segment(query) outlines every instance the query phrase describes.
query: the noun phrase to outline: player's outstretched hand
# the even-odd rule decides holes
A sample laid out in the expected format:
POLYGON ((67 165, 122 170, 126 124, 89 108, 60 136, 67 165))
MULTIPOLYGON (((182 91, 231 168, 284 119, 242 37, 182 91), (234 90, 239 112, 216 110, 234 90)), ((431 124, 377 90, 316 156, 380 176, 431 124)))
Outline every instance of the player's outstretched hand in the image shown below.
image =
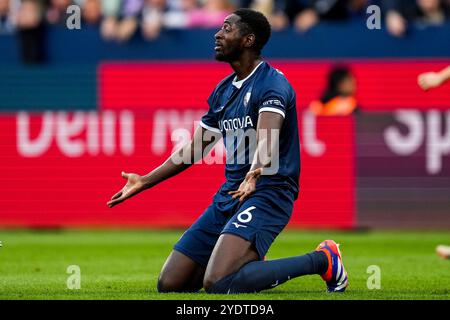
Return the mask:
POLYGON ((263 169, 262 168, 258 168, 258 169, 251 171, 248 172, 244 180, 240 185, 238 189, 239 190, 231 191, 229 193, 233 199, 239 198, 240 203, 241 202, 256 191, 256 184, 257 180, 261 174, 263 169))
POLYGON ((440 74, 435 72, 429 72, 421 74, 418 77, 418 85, 425 91, 439 86, 442 84, 443 80, 440 74))
POLYGON ((115 194, 107 204, 111 208, 116 205, 137 194, 145 189, 145 187, 141 176, 137 174, 129 173, 122 172, 122 177, 128 180, 126 184, 119 192, 115 194))

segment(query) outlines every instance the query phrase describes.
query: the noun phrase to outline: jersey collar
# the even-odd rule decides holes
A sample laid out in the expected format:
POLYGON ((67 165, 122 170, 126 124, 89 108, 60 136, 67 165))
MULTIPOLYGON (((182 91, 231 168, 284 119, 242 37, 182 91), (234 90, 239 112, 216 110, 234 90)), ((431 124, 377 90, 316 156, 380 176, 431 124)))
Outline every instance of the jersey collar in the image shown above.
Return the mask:
POLYGON ((253 70, 247 77, 241 80, 237 81, 237 76, 235 76, 232 82, 233 85, 238 89, 240 89, 245 81, 249 79, 255 72, 261 64, 263 64, 264 61, 261 61, 253 70))

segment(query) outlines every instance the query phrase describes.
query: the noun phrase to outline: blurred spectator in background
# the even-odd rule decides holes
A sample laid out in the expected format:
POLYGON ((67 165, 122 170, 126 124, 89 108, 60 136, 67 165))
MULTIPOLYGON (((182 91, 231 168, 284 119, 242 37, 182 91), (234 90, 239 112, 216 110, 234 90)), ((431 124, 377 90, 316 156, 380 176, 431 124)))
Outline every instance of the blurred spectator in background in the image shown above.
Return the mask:
POLYGON ((285 7, 284 5, 284 1, 280 0, 255 0, 252 5, 251 8, 262 12, 266 15, 273 31, 279 31, 284 29, 288 27, 290 22, 288 16, 284 11, 285 7), (269 4, 268 6, 267 1, 269 4))
POLYGON ((102 18, 102 7, 101 0, 82 0, 80 4, 80 5, 82 9, 82 21, 90 25, 98 25, 100 22, 102 18))
POLYGON ((101 33, 102 37, 106 40, 113 40, 117 32, 119 22, 119 18, 121 6, 121 0, 102 0, 101 2, 102 6, 102 10, 103 20, 101 24, 101 33))
POLYGON ((189 23, 189 14, 199 9, 200 7, 200 1, 196 0, 169 0, 165 12, 161 13, 160 26, 169 29, 174 28, 178 29, 183 28, 187 28, 189 23))
POLYGON ((201 8, 192 10, 188 14, 188 22, 187 27, 192 28, 198 27, 207 28, 216 28, 222 26, 225 17, 232 13, 235 9, 229 0, 204 0, 201 8))
POLYGON ((115 40, 119 42, 125 42, 132 38, 139 26, 139 21, 144 2, 144 0, 101 0, 101 11, 104 17, 104 19, 101 24, 101 33, 104 39, 109 40, 115 40))
POLYGON ((337 116, 354 114, 358 109, 357 102, 355 97, 356 91, 356 80, 349 68, 345 66, 334 66, 328 76, 327 87, 320 100, 311 102, 309 108, 312 113, 318 116, 337 116))
POLYGON ((385 0, 384 4, 384 8, 386 12, 386 26, 389 33, 394 36, 399 37, 403 36, 406 32, 409 24, 414 24, 419 27, 436 26, 443 25, 448 18, 450 11, 450 2, 446 0, 385 0))
POLYGON ((69 6, 73 4, 74 3, 70 0, 50 0, 46 13, 46 19, 48 23, 56 25, 66 25, 66 21, 67 15, 66 11, 69 6))
POLYGON ((279 0, 253 0, 253 1, 246 3, 245 6, 262 13, 267 16, 269 16, 273 14, 275 9, 275 2, 279 0))
POLYGON ((304 33, 321 21, 345 21, 357 16, 365 16, 365 10, 369 5, 378 3, 378 1, 370 0, 278 0, 276 7, 283 10, 277 9, 276 15, 280 15, 282 11, 285 15, 298 31, 304 33))
POLYGON ((289 26, 289 20, 288 16, 284 11, 286 8, 286 0, 255 0, 247 5, 251 8, 251 9, 262 12, 268 19, 273 31, 279 31, 289 26))
MULTIPOLYGON (((151 40, 156 39, 159 35, 162 28, 164 24, 164 15, 171 13, 173 18, 170 20, 172 23, 171 27, 182 27, 186 24, 186 20, 184 10, 181 9, 172 11, 168 9, 168 6, 166 0, 145 0, 143 12, 142 17, 142 31, 143 35, 146 39, 151 40)), ((185 10, 191 10, 190 6, 185 10)), ((185 4, 190 5, 187 0, 185 4)), ((169 18, 165 20, 169 21, 169 18)))
POLYGON ((20 0, 0 0, 0 34, 5 33, 12 33, 14 30, 16 22, 16 17, 17 11, 20 5, 20 0))
POLYGON ((18 36, 20 44, 22 61, 25 63, 36 63, 43 62, 44 58, 44 29, 43 8, 40 2, 36 0, 23 0, 19 8, 17 15, 17 20, 18 36))
POLYGON ((118 24, 116 32, 116 39, 120 42, 124 42, 129 40, 135 34, 137 29, 139 25, 139 20, 143 6, 144 2, 143 0, 122 0, 121 19, 118 24))
POLYGON ((228 0, 202 0, 201 5, 195 0, 183 0, 178 2, 162 0, 147 0, 144 5, 142 29, 144 36, 148 39, 155 39, 159 34, 162 28, 217 28, 221 26, 226 16, 230 14, 235 8, 233 4, 228 0))
POLYGON ((124 42, 129 41, 140 27, 143 37, 149 40, 155 39, 159 36, 162 29, 217 28, 221 26, 225 17, 239 7, 249 7, 266 15, 274 31, 278 31, 293 26, 300 32, 306 32, 321 21, 346 22, 358 18, 367 18, 366 8, 372 4, 383 5, 383 9, 386 14, 386 23, 388 31, 395 36, 402 36, 406 32, 408 25, 413 23, 418 26, 441 25, 448 19, 450 10, 450 0, 30 0, 0 0, 0 33, 11 32, 19 18, 19 7, 21 8, 19 33, 27 48, 32 48, 31 43, 43 35, 42 15, 48 24, 65 26, 68 17, 67 8, 74 3, 82 8, 82 23, 99 27, 103 39, 124 42))

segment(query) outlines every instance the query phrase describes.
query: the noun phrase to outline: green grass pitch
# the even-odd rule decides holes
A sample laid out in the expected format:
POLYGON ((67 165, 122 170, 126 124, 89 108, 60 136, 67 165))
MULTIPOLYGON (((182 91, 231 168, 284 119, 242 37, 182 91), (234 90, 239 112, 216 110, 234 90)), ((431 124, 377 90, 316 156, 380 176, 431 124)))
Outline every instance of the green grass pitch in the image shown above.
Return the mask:
POLYGON ((350 286, 345 294, 329 294, 325 292, 325 285, 318 275, 298 278, 270 290, 258 294, 228 295, 206 295, 204 291, 194 294, 158 294, 155 289, 158 274, 173 245, 181 235, 183 231, 156 231, 150 230, 128 231, 76 231, 72 230, 58 231, 0 231, 0 240, 4 244, 0 249, 0 299, 186 299, 377 299, 450 299, 450 260, 443 260, 436 255, 435 248, 438 244, 450 244, 450 234, 446 232, 414 232, 394 231, 354 232, 285 230, 276 240, 268 254, 268 259, 272 259, 302 254, 313 250, 324 239, 331 238, 340 243, 344 261, 349 275, 350 286), (81 272, 81 289, 69 291, 67 284, 69 265, 79 265, 81 272), (381 288, 372 290, 367 289, 368 274, 366 269, 371 265, 378 265, 381 271, 381 288))

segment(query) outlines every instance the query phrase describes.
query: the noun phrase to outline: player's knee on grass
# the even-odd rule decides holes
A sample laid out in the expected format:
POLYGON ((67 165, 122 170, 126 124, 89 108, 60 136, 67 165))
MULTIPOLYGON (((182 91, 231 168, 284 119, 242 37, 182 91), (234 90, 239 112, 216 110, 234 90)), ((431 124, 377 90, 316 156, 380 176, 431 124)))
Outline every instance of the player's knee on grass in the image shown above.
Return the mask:
POLYGON ((160 293, 181 292, 195 292, 199 290, 201 288, 196 288, 188 286, 186 284, 179 282, 178 281, 165 278, 161 278, 159 279, 158 280, 157 287, 157 291, 160 293))
POLYGON ((223 275, 211 273, 206 276, 205 277, 203 281, 203 287, 205 290, 205 291, 209 293, 210 289, 214 286, 214 284, 218 282, 225 277, 223 275))
POLYGON ((223 277, 211 277, 204 280, 204 288, 207 293, 216 294, 239 293, 249 293, 258 291, 253 280, 254 276, 250 273, 248 268, 243 267, 238 271, 232 274, 223 277))
POLYGON ((202 287, 202 281, 198 279, 197 275, 193 275, 192 278, 185 281, 182 281, 173 277, 160 275, 157 284, 157 290, 159 293, 182 292, 195 292, 199 291, 202 287))
POLYGON ((157 291, 160 293, 177 292, 181 291, 181 283, 178 282, 170 279, 167 277, 162 277, 160 276, 157 283, 157 291))
POLYGON ((204 288, 207 293, 213 294, 228 293, 231 283, 235 277, 236 273, 220 278, 216 277, 205 277, 203 284, 204 288))
POLYGON ((201 290, 205 269, 200 266, 187 256, 177 251, 173 251, 169 256, 160 273, 157 284, 157 291, 161 293, 168 292, 195 292, 201 290))

